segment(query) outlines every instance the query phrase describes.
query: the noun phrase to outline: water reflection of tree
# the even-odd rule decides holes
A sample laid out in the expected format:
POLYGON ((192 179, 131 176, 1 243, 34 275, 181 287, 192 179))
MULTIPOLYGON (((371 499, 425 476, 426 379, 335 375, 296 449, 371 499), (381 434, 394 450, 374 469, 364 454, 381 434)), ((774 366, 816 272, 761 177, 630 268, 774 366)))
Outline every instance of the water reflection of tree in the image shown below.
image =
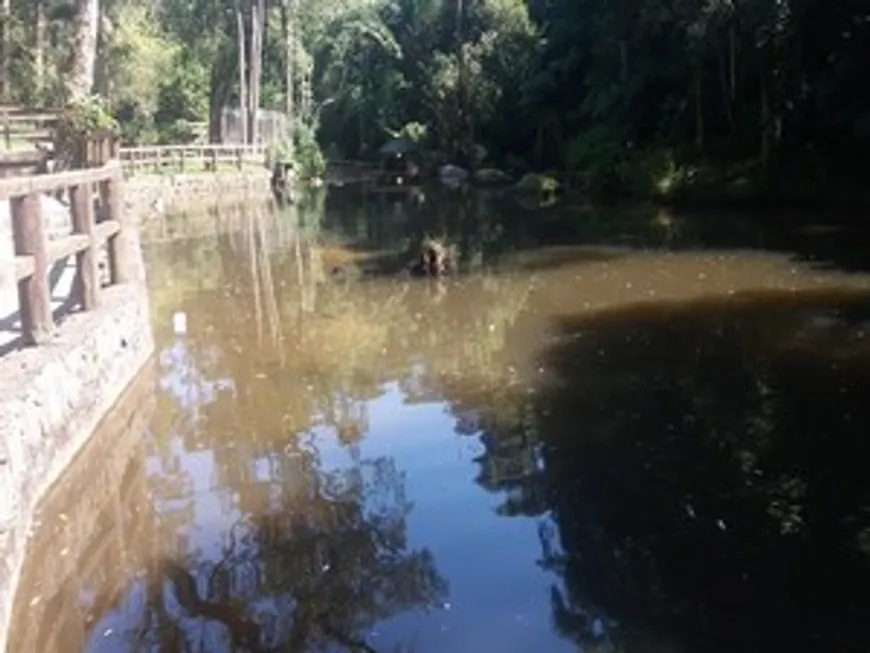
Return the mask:
MULTIPOLYGON (((322 249, 315 232, 302 239, 291 229, 280 237, 270 219, 293 223, 299 215, 266 216, 252 212, 224 218, 230 228, 216 239, 197 243, 214 251, 216 280, 198 292, 185 294, 173 310, 183 310, 191 316, 184 342, 203 379, 233 380, 223 388, 234 400, 214 401, 202 410, 204 423, 186 434, 190 439, 209 432, 209 447, 232 469, 232 460, 245 460, 241 447, 254 453, 320 425, 331 427, 345 444, 354 444, 367 430, 366 402, 380 395, 386 380, 398 379, 408 401, 441 400, 447 392, 464 398, 504 387, 511 363, 505 352, 508 334, 525 309, 531 283, 485 275, 463 280, 460 285, 412 283, 389 280, 349 285, 322 282, 316 267, 322 249), (259 338, 256 317, 271 301, 281 338, 259 338), (284 238, 284 249, 268 256, 263 255, 268 238, 284 238), (416 364, 424 360, 424 375, 415 375, 416 364), (298 311, 298 307, 308 301, 312 310, 298 311), (238 433, 251 434, 240 444, 238 433)), ((511 475, 522 481, 534 465, 535 435, 520 428, 521 438, 513 439, 503 429, 487 428, 490 433, 502 432, 501 438, 486 438, 489 455, 480 481, 493 489, 511 475), (512 464, 521 449, 526 459, 521 467, 512 464)), ((507 403, 482 419, 508 419, 510 407, 507 403)), ((524 503, 517 496, 507 503, 524 503)), ((168 276, 183 277, 181 270, 168 276)))
POLYGON ((222 559, 213 564, 197 558, 157 562, 150 570, 147 580, 147 600, 139 617, 140 629, 132 635, 136 650, 146 643, 164 650, 216 651, 305 651, 328 650, 337 645, 350 650, 371 651, 365 637, 375 623, 409 609, 429 607, 442 600, 446 589, 428 550, 407 550, 405 519, 411 507, 404 494, 404 479, 389 458, 363 461, 350 469, 328 473, 308 468, 304 476, 306 482, 292 506, 283 502, 270 512, 237 523, 230 532, 222 559))
POLYGON ((795 648, 813 642, 841 650, 860 650, 867 612, 857 598, 870 576, 866 547, 870 485, 860 466, 870 452, 864 432, 870 416, 857 388, 868 387, 867 349, 860 344, 860 325, 826 325, 824 315, 855 298, 789 296, 761 296, 738 302, 711 302, 659 310, 638 308, 565 324, 563 342, 555 347, 547 363, 557 371, 555 381, 538 403, 548 501, 555 528, 541 528, 545 565, 557 572, 565 584, 552 595, 557 625, 584 645, 636 647, 642 641, 677 638, 691 650, 766 650, 795 648), (842 333, 827 345, 809 336, 819 330, 842 333), (609 634, 607 615, 624 625, 609 634), (837 348, 850 339, 856 344, 838 352, 837 348))

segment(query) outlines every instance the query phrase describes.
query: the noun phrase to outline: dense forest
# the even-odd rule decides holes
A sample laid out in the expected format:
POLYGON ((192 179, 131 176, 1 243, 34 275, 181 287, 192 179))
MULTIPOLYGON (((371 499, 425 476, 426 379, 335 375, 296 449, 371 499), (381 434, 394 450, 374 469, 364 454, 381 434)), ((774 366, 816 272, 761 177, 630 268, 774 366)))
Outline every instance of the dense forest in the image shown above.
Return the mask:
POLYGON ((258 106, 288 113, 331 157, 370 157, 389 136, 401 133, 422 141, 433 159, 463 164, 577 172, 598 186, 659 193, 713 181, 751 189, 790 186, 798 193, 821 188, 845 188, 861 177, 870 140, 870 8, 865 0, 596 0, 2 0, 2 100, 48 106, 78 94, 97 93, 117 119, 128 142, 177 141, 190 137, 189 123, 216 119, 221 106, 258 106))

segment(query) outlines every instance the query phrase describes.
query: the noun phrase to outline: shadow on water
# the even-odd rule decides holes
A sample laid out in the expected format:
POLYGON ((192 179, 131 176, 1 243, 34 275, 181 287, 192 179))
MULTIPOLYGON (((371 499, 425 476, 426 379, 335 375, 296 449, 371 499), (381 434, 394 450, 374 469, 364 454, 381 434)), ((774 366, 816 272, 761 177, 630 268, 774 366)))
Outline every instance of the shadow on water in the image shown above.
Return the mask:
POLYGON ((793 255, 797 261, 815 262, 820 268, 870 272, 870 229, 851 215, 788 212, 774 213, 708 211, 696 213, 674 211, 651 205, 593 205, 580 200, 562 201, 550 207, 531 207, 509 192, 491 192, 433 186, 399 194, 366 192, 358 187, 333 188, 326 199, 327 218, 324 226, 330 231, 346 235, 353 247, 378 250, 417 243, 424 234, 439 236, 456 245, 465 268, 475 268, 484 260, 490 264, 507 252, 568 245, 583 245, 588 247, 650 249, 677 251, 708 249, 756 249, 793 255))
MULTIPOLYGON (((628 307, 592 316, 561 319, 555 327, 556 340, 542 357, 549 376, 534 403, 544 468, 539 477, 551 521, 541 530, 545 565, 559 573, 564 584, 552 592, 556 626, 589 649, 609 632, 616 650, 681 650, 689 651, 862 650, 866 647, 868 603, 860 598, 870 578, 870 481, 864 470, 870 453, 870 413, 865 396, 870 384, 870 293, 761 293, 741 294, 729 299, 628 307)), ((525 503, 541 505, 539 496, 525 503)))
POLYGON ((708 227, 635 217, 579 222, 588 231, 567 238, 552 216, 469 217, 436 199, 427 218, 359 206, 362 199, 333 193, 279 214, 223 211, 169 230, 158 225, 146 253, 158 356, 148 415, 122 486, 139 488, 112 495, 116 481, 86 472, 60 494, 75 507, 45 508, 18 599, 16 653, 62 653, 75 640, 84 651, 296 652, 345 650, 385 653, 574 652, 865 650, 868 610, 861 596, 870 577, 870 483, 867 479, 870 369, 870 278, 800 266, 788 255, 757 250, 765 235, 724 233, 708 250, 693 246, 708 227), (332 283, 326 274, 332 264, 390 250, 440 225, 460 243, 468 266, 461 277, 432 283, 376 275, 356 283, 332 283), (94 506, 80 497, 90 486, 94 506))

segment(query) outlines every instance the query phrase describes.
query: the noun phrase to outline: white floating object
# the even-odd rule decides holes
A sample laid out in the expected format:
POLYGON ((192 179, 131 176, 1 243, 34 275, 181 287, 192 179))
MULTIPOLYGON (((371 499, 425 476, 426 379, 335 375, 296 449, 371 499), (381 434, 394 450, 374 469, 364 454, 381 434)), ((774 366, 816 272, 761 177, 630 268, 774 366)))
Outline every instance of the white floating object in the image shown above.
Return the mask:
POLYGON ((185 313, 178 312, 173 315, 172 322, 173 326, 173 330, 176 335, 181 335, 187 333, 187 318, 185 313))

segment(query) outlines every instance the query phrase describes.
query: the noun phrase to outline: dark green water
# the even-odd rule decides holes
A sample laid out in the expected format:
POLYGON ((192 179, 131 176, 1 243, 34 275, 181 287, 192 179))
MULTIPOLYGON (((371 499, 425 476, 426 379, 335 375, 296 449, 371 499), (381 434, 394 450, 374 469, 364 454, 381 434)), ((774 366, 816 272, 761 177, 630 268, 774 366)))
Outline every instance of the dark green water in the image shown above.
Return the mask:
MULTIPOLYGON (((18 627, 18 651, 69 651, 70 640, 44 634, 61 622, 76 623, 84 651, 412 651, 423 653, 834 651, 867 651, 870 566, 870 277, 864 274, 868 238, 853 226, 826 227, 810 216, 677 216, 646 208, 524 210, 507 201, 477 196, 390 197, 335 190, 276 216, 256 210, 170 219, 151 228, 147 256, 159 353, 154 413, 132 465, 146 489, 124 500, 126 514, 145 515, 125 538, 124 555, 106 559, 98 580, 87 579, 76 600, 18 627), (371 272, 426 231, 458 244, 462 275, 440 283, 376 273, 338 282, 327 274, 333 266, 350 261, 371 272), (178 332, 176 314, 187 316, 184 332, 178 332)), ((20 602, 27 606, 39 592, 39 561, 56 553, 49 537, 34 553, 20 602)))

